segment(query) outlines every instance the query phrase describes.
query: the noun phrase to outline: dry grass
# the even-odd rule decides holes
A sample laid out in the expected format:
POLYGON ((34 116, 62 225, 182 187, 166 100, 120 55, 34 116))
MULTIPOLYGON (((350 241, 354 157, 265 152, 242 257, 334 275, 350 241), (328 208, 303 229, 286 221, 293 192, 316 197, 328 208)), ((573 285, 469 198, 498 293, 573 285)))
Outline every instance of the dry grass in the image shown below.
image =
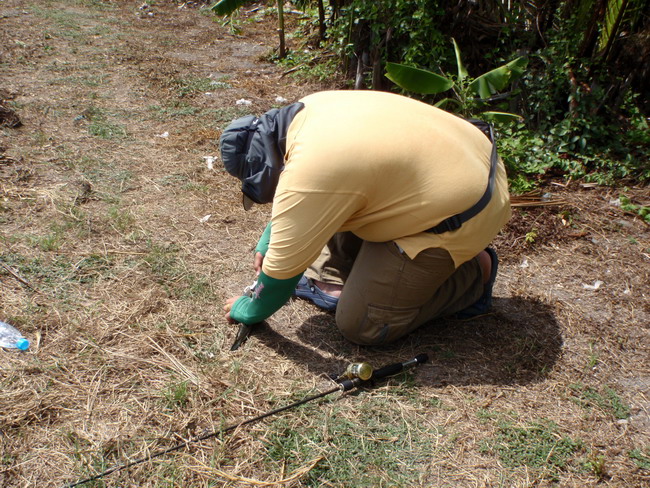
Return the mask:
MULTIPOLYGON (((247 111, 261 112, 273 106, 276 95, 291 101, 322 86, 296 83, 260 58, 275 45, 272 19, 242 24, 243 34, 237 37, 198 10, 158 1, 144 13, 140 3, 62 0, 29 3, 7 0, 0 5, 2 99, 20 117, 23 127, 0 127, 0 317, 21 329, 34 343, 29 353, 0 352, 0 486, 61 486, 297 400, 307 394, 332 387, 325 375, 343 370, 349 362, 364 360, 378 366, 427 352, 432 362, 375 388, 328 398, 111 475, 93 486, 444 486, 465 487, 494 486, 650 486, 650 348, 649 329, 650 235, 647 226, 609 202, 618 195, 605 189, 553 186, 554 206, 517 207, 512 222, 495 243, 502 260, 493 314, 473 322, 441 321, 388 348, 360 348, 341 339, 331 317, 302 302, 290 301, 236 353, 228 351, 236 331, 222 319, 221 303, 251 282, 251 251, 269 216, 267 207, 242 212, 238 185, 218 167, 209 171, 203 156, 217 156, 217 136, 231 118, 247 111), (522 448, 514 436, 526 434, 527 444, 544 446, 533 427, 540 423, 556 442, 539 467, 533 457, 513 461, 522 448), (565 437, 576 444, 564 459, 551 464, 565 437), (210 80, 225 80, 207 95, 201 89, 210 80), (235 105, 241 97, 254 102, 250 108, 235 105)), ((627 190, 637 201, 648 201, 647 188, 627 190)))

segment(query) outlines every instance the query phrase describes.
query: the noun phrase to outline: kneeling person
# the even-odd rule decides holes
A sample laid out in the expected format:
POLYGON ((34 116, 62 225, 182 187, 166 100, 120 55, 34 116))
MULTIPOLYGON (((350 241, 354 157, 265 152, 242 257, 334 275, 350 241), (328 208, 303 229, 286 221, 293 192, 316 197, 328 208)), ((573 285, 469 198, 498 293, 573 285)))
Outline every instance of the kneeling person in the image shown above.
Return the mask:
POLYGON ((326 310, 336 311, 336 323, 342 334, 354 343, 372 345, 392 342, 434 318, 452 315, 470 317, 488 311, 498 261, 495 252, 487 247, 511 215, 506 173, 494 147, 489 129, 484 132, 468 121, 421 102, 395 94, 371 91, 327 91, 312 94, 289 106, 267 112, 259 118, 250 116, 237 119, 222 133, 220 144, 225 170, 242 181, 244 205, 272 203, 272 218, 257 246, 254 266, 259 275, 254 295, 230 298, 225 308, 229 322, 256 323, 269 317, 293 295, 308 299, 326 310))

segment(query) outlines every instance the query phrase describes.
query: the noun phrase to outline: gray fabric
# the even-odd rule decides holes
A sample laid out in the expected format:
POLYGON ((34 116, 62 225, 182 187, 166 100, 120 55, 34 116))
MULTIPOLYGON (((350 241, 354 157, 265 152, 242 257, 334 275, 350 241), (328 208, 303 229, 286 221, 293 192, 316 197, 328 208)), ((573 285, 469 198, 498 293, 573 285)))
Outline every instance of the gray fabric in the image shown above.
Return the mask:
POLYGON ((242 181, 242 192, 252 200, 260 204, 272 202, 280 175, 284 167, 284 156, 286 152, 286 135, 290 124, 294 117, 304 106, 300 101, 279 109, 272 109, 260 117, 246 116, 233 121, 223 132, 220 139, 220 144, 222 159, 225 168, 229 173, 242 181))

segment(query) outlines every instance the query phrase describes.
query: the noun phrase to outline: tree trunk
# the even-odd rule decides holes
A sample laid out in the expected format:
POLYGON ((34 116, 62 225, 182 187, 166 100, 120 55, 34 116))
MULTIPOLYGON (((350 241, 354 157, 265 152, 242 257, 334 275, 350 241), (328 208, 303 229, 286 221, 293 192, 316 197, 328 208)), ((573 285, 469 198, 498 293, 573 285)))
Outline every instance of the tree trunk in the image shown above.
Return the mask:
POLYGON ((279 25, 279 30, 278 28, 280 45, 279 48, 279 58, 282 59, 286 56, 285 39, 284 19, 283 4, 283 0, 277 0, 277 4, 279 25))

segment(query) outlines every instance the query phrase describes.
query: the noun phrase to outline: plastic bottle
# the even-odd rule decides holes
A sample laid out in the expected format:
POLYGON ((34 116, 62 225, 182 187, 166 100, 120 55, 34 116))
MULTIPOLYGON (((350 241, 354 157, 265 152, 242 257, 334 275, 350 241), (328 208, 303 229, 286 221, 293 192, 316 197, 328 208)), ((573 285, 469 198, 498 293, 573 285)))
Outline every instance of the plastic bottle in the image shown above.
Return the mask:
POLYGON ((30 345, 29 340, 22 336, 20 332, 12 326, 0 320, 0 347, 5 348, 20 349, 18 350, 24 351, 28 349, 30 345))

